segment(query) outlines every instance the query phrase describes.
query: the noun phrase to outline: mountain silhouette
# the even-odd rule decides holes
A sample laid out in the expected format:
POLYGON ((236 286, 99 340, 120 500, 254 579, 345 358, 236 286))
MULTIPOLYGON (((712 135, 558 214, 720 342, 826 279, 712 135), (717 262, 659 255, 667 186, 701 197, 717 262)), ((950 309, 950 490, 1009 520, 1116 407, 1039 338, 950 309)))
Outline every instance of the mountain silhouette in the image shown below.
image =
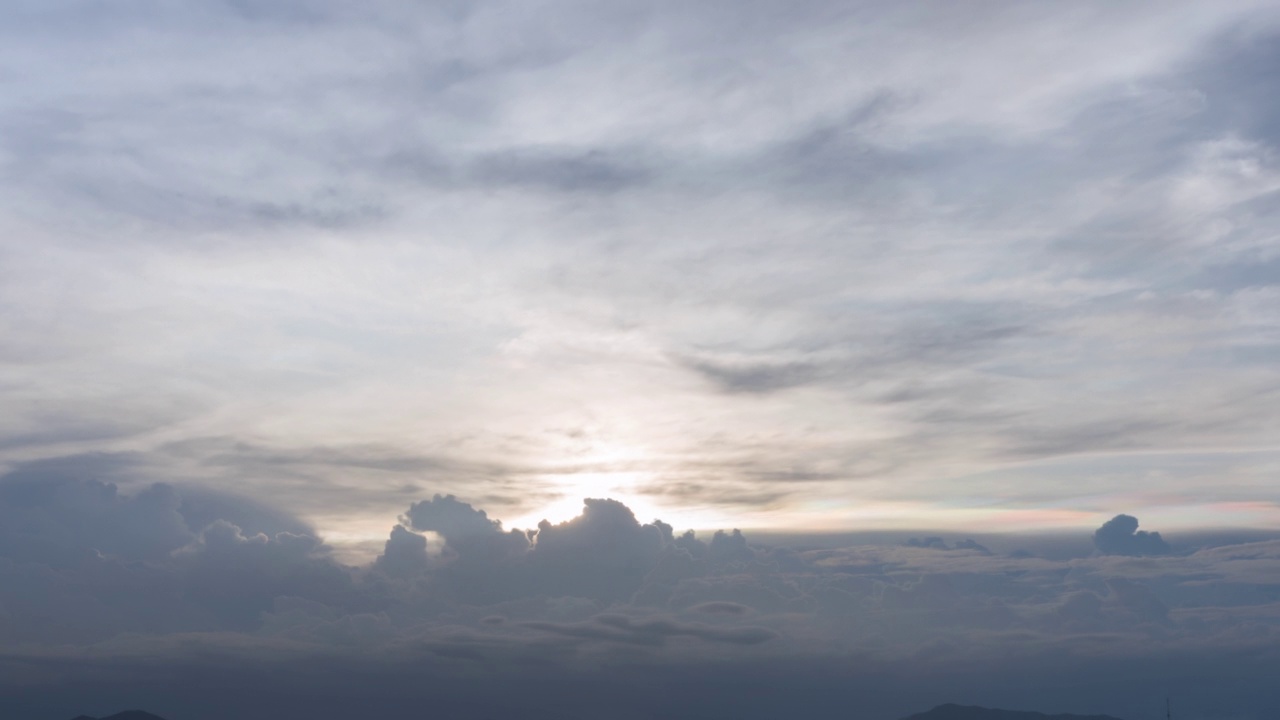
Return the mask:
POLYGON ((118 712, 114 715, 109 715, 105 717, 91 717, 87 715, 83 715, 76 717, 72 717, 72 720, 165 720, 158 715, 151 715, 150 712, 143 712, 140 710, 126 710, 123 712, 118 712))
POLYGON ((944 704, 926 712, 913 715, 903 720, 1119 720, 1111 716, 1093 715, 1088 716, 1065 714, 1049 715, 1037 712, 991 709, 973 706, 964 706, 953 704, 944 704))

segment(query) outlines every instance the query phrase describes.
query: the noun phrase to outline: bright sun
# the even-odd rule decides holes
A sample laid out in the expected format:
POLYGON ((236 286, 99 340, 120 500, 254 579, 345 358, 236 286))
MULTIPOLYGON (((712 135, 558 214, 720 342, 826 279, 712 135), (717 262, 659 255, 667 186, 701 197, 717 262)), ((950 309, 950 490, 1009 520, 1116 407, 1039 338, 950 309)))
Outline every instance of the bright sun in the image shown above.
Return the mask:
POLYGON ((703 530, 728 527, 733 521, 722 509, 713 506, 682 503, 677 506, 663 502, 666 498, 653 490, 676 480, 655 469, 655 459, 641 446, 625 443, 601 442, 595 444, 590 453, 572 454, 571 462, 529 479, 530 486, 555 497, 545 504, 522 513, 499 517, 506 528, 533 529, 544 519, 554 524, 570 520, 581 515, 586 498, 606 498, 620 501, 630 508, 639 522, 646 523, 659 519, 671 525, 678 533, 688 529, 703 530))

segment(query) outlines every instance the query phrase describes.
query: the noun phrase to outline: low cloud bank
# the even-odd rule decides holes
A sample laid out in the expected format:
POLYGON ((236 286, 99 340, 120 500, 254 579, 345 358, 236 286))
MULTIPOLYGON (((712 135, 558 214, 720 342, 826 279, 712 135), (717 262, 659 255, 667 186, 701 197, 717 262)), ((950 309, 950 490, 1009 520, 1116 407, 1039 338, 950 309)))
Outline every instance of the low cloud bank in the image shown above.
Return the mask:
POLYGON ((1241 658, 1273 646, 1280 631, 1280 540, 1249 542, 1175 554, 1157 532, 1137 531, 1137 519, 1120 514, 1097 529, 1094 556, 1059 560, 1020 552, 1002 555, 968 539, 924 538, 901 544, 807 550, 755 544, 736 529, 701 537, 658 521, 642 522, 621 501, 587 498, 578 518, 531 529, 509 529, 458 497, 440 495, 412 504, 390 531, 381 556, 364 568, 341 565, 313 529, 277 510, 216 493, 158 484, 129 493, 101 481, 12 475, 0 482, 0 632, 15 679, 33 662, 57 664, 68 682, 87 667, 158 657, 199 665, 212 655, 248 653, 254 664, 372 661, 397 667, 426 663, 444 675, 480 670, 504 675, 531 663, 562 679, 601 662, 667 668, 703 663, 719 666, 820 661, 916 668, 943 677, 949 663, 1001 663, 1011 656, 1073 663, 1094 655, 1138 661, 1164 653, 1241 658))

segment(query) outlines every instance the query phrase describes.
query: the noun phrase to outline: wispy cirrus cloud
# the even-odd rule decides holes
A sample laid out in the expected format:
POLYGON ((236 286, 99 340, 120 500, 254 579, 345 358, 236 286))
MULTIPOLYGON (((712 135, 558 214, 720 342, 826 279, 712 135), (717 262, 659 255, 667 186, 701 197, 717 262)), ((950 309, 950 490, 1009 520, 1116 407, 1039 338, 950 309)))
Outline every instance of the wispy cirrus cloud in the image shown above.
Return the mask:
POLYGON ((158 478, 221 482, 297 508, 351 542, 377 543, 381 517, 419 489, 440 489, 492 500, 495 514, 518 518, 591 485, 674 514, 687 502, 704 518, 756 510, 759 525, 789 511, 830 526, 872 504, 915 505, 925 521, 1010 488, 994 477, 1029 464, 1044 471, 1003 502, 1093 508, 1076 490, 1097 480, 1070 474, 1093 459, 1145 453, 1146 469, 1117 461, 1103 474, 1153 513, 1240 496, 1270 497, 1261 464, 1242 469, 1242 453, 1267 449, 1275 430, 1274 198, 1280 186, 1266 70, 1275 50, 1275 18, 1266 3, 1186 4, 1158 17, 1133 7, 914 9, 882 4, 616 4, 600 9, 562 1, 522 6, 460 2, 430 5, 131 5, 108 12, 76 3, 5 8, 3 70, 0 236, 0 354, 4 375, 0 451, 9 465, 80 453, 141 453, 158 478), (1219 482, 1162 494, 1163 477, 1185 477, 1185 453, 1218 453, 1219 482), (822 518, 799 496, 821 496, 822 518))

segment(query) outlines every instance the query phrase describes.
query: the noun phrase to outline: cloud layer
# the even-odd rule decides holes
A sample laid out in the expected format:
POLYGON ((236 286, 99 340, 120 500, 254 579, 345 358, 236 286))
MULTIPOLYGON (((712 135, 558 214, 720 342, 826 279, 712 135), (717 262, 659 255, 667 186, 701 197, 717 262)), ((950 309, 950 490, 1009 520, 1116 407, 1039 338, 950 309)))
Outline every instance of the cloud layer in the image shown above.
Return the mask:
POLYGON ((690 524, 845 526, 870 505, 898 524, 960 523, 974 500, 998 497, 1012 521, 1047 507, 1088 515, 1116 505, 1183 526, 1192 513, 1224 524, 1275 523, 1277 296, 1275 59, 1277 18, 1270 2, 1176 3, 1165 14, 1099 1, 1060 7, 905 8, 895 3, 611 3, 607 9, 577 2, 275 3, 273 9, 172 0, 99 9, 81 2, 7 3, 0 13, 0 184, 1 460, 8 465, 83 452, 127 454, 140 466, 130 478, 200 480, 294 508, 342 544, 376 543, 383 518, 430 491, 482 499, 494 517, 525 520, 559 499, 565 520, 580 496, 619 496, 690 524))
POLYGON ((496 717, 897 717, 943 701, 1145 716, 1171 692, 1202 718, 1256 720, 1280 715, 1274 689, 1280 549, 1273 534, 1239 527, 1280 528, 1280 312, 1280 86, 1280 14, 1265 0, 1026 4, 720 0, 320 2, 14 0, 0 4, 0 622, 0 715, 55 720, 135 706, 141 692, 178 720, 487 714, 496 717), (832 542, 810 533, 777 543, 753 530, 904 531, 895 541, 832 542), (1067 539, 970 530, 1070 530, 1067 539))
MULTIPOLYGON (((1097 552, 1054 559, 1027 550, 995 551, 964 537, 857 546, 755 544, 737 530, 700 537, 656 521, 642 523, 617 500, 586 499, 580 515, 565 522, 509 531, 464 501, 443 494, 410 505, 374 563, 343 566, 313 531, 279 513, 233 497, 157 484, 131 494, 94 480, 33 481, 18 474, 0 481, 0 631, 6 712, 29 711, 35 720, 62 712, 54 695, 67 692, 99 705, 123 693, 159 698, 187 717, 269 717, 290 693, 336 683, 335 695, 404 711, 416 682, 440 692, 444 702, 512 712, 485 689, 510 686, 532 717, 589 716, 638 702, 634 717, 697 715, 693 708, 726 702, 743 717, 767 717, 796 702, 827 709, 849 681, 862 688, 866 711, 888 718, 948 698, 991 704, 1057 699, 1063 708, 1134 713, 1169 688, 1173 672, 1195 676, 1176 691, 1192 707, 1218 705, 1223 717, 1263 718, 1276 701, 1260 684, 1235 697, 1219 678, 1226 671, 1246 682, 1256 662, 1271 667, 1280 620, 1280 540, 1227 540, 1175 552, 1155 534, 1135 535, 1131 517, 1119 515, 1099 528, 1097 552), (245 667, 280 678, 232 700, 207 701, 203 683, 244 682, 245 667), (156 669, 189 685, 187 696, 159 693, 136 684, 156 669), (754 675, 769 676, 778 696, 754 708, 741 694, 754 675), (1021 673, 1044 685, 1043 697, 1020 696, 1010 679, 1021 673), (639 699, 652 681, 677 684, 665 700, 639 699), (1095 673, 1111 673, 1121 684, 1078 690, 1095 673), (357 684, 372 674, 383 678, 362 691, 357 684)), ((314 707, 315 718, 343 717, 338 707, 314 707)))

